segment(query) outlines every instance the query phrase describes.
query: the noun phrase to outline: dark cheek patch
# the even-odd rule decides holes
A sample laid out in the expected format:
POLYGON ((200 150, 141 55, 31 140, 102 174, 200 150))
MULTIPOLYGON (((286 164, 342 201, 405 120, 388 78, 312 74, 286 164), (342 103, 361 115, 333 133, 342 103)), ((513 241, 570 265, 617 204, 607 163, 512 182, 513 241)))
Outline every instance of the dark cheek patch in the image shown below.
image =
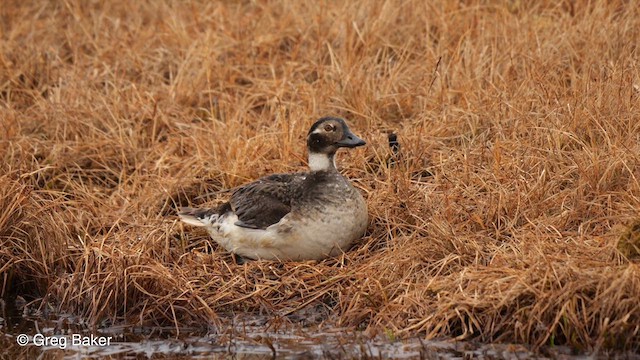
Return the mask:
POLYGON ((327 142, 325 137, 324 137, 320 134, 316 133, 312 133, 309 137, 308 142, 308 147, 310 151, 315 152, 320 152, 328 146, 327 142))

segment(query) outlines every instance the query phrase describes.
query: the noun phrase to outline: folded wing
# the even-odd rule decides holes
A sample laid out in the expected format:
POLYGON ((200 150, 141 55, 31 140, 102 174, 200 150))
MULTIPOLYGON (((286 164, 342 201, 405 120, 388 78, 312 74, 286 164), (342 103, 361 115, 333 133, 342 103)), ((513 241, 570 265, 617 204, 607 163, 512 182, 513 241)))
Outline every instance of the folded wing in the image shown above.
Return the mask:
POLYGON ((304 179, 304 175, 300 174, 277 174, 262 178, 239 188, 234 191, 229 201, 230 207, 238 217, 238 221, 235 224, 242 227, 256 229, 264 229, 278 222, 291 211, 291 206, 297 195, 301 183, 304 179))

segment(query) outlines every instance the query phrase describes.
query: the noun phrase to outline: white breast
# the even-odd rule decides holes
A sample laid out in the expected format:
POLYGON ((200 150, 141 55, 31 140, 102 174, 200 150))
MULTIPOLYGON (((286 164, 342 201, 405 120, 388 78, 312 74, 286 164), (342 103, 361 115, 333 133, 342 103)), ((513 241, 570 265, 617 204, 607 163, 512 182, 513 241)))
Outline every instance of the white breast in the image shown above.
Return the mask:
POLYGON ((228 214, 220 219, 217 224, 208 228, 213 239, 227 250, 242 256, 254 259, 281 260, 317 260, 338 255, 348 249, 354 241, 362 237, 366 230, 368 219, 366 204, 360 195, 355 199, 349 199, 338 206, 330 206, 324 207, 320 210, 302 215, 294 212, 287 215, 279 222, 264 230, 247 228, 236 226, 237 216, 233 214, 228 214))

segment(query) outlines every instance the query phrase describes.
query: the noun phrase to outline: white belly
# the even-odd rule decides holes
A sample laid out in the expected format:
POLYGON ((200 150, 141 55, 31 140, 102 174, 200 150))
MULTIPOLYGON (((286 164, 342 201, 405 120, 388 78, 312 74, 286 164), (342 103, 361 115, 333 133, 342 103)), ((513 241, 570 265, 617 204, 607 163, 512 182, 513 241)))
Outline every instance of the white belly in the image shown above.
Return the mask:
POLYGON ((323 209, 322 212, 313 212, 303 217, 294 213, 288 214, 279 222, 264 230, 258 229, 252 229, 236 226, 237 217, 233 214, 227 214, 214 226, 208 228, 212 238, 227 250, 242 256, 254 259, 281 260, 317 260, 338 255, 348 249, 354 241, 362 237, 366 230, 368 219, 365 201, 361 198, 344 203, 339 207, 323 209))

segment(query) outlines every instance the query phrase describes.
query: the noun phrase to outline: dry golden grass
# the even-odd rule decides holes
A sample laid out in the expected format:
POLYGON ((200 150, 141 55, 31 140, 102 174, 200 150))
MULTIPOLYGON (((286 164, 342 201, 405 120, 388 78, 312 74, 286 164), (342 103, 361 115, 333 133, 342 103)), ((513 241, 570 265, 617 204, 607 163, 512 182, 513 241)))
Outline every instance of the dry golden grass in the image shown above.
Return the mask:
POLYGON ((637 226, 640 204, 640 4, 636 1, 445 1, 375 1, 107 2, 70 1, 4 1, 0 9, 0 282, 4 296, 17 293, 43 299, 98 323, 106 319, 137 324, 213 325, 233 313, 258 312, 278 320, 313 307, 329 310, 325 321, 371 332, 529 343, 535 346, 564 343, 582 349, 640 349, 640 271, 637 226), (371 219, 368 235, 341 259, 301 263, 250 262, 239 266, 201 231, 178 223, 175 206, 213 204, 225 195, 216 193, 269 173, 302 170, 305 165, 304 136, 309 125, 323 115, 342 115, 370 145, 340 156, 339 165, 367 197, 371 219), (399 133, 402 160, 389 169, 386 133, 399 133))

